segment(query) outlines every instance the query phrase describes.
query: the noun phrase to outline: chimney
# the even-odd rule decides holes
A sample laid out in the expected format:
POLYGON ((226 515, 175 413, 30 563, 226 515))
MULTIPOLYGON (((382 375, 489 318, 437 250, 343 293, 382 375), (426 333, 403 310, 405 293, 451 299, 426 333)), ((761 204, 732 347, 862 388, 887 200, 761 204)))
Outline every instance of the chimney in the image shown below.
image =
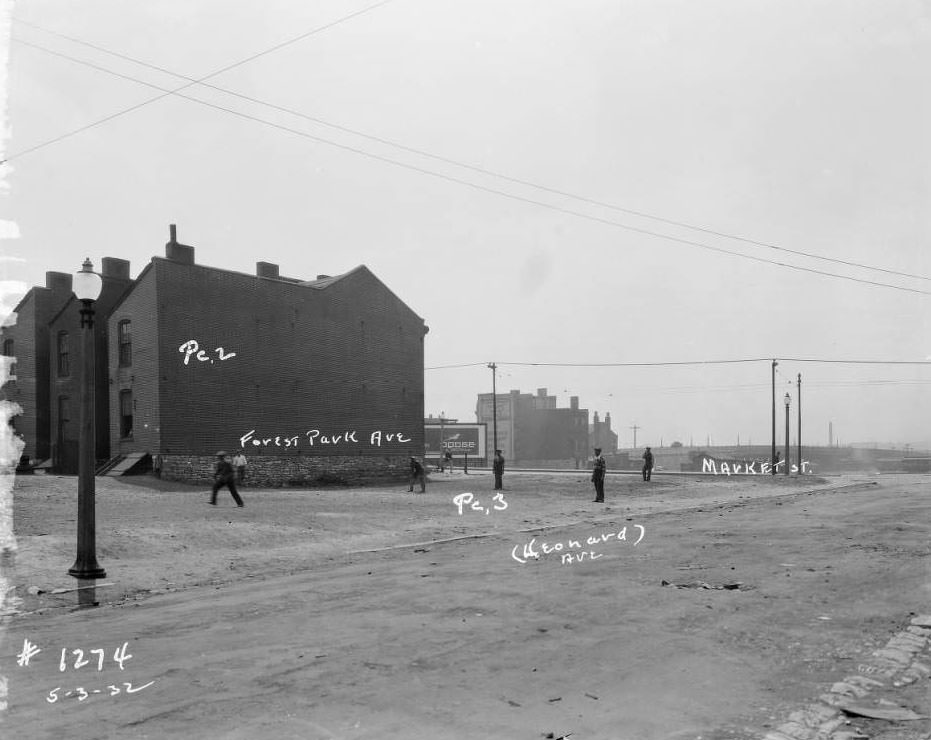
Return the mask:
POLYGON ((607 429, 610 431, 611 427, 611 421, 610 412, 606 412, 604 420, 607 429))
POLYGON ((593 423, 597 425, 599 422, 599 415, 597 411, 595 411, 594 414, 593 423))
POLYGON ((56 292, 62 292, 67 294, 72 292, 72 274, 54 271, 48 271, 46 274, 46 288, 56 292))
POLYGON ((273 263, 262 261, 256 263, 256 274, 258 277, 271 278, 279 278, 279 266, 273 263))
POLYGON ((111 257, 104 257, 102 261, 102 276, 105 278, 111 278, 123 280, 130 280, 130 261, 111 257))
POLYGON ((547 395, 547 388, 538 388, 537 390, 537 394, 538 398, 545 398, 547 395))
POLYGON ((579 410, 579 396, 570 396, 570 408, 573 410, 579 410))
POLYGON ((176 239, 176 224, 170 224, 170 240, 166 245, 166 258, 170 260, 185 264, 194 265, 194 248, 190 246, 179 243, 176 239))

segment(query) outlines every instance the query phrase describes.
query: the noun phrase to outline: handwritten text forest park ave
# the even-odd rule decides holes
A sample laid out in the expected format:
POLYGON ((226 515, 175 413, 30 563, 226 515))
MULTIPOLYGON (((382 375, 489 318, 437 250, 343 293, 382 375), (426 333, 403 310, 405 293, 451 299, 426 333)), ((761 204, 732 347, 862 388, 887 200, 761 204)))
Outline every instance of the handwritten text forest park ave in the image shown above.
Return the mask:
MULTIPOLYGON (((254 437, 256 430, 252 429, 240 438, 240 446, 245 448, 248 443, 255 447, 261 447, 274 446, 288 448, 297 448, 302 436, 306 438, 308 447, 333 445, 351 443, 360 444, 356 430, 347 430, 335 435, 331 434, 322 434, 318 428, 307 431, 304 435, 282 436, 259 438, 254 437)), ((383 443, 409 443, 411 438, 401 433, 376 430, 370 434, 368 442, 371 446, 380 447, 383 443)))
MULTIPOLYGON (((582 540, 569 539, 566 544, 559 542, 552 544, 545 542, 540 543, 539 550, 535 549, 536 536, 519 551, 520 545, 516 545, 512 548, 511 557, 519 563, 524 564, 531 558, 539 560, 541 555, 560 554, 561 564, 576 562, 582 562, 587 556, 589 560, 601 558, 604 554, 599 554, 592 550, 583 550, 582 540)), ((598 536, 591 536, 585 539, 585 546, 590 547, 610 541, 627 541, 626 535, 627 527, 623 527, 619 532, 602 533, 598 536)), ((641 525, 633 525, 639 532, 638 538, 633 542, 635 546, 640 543, 645 535, 645 528, 641 525)))

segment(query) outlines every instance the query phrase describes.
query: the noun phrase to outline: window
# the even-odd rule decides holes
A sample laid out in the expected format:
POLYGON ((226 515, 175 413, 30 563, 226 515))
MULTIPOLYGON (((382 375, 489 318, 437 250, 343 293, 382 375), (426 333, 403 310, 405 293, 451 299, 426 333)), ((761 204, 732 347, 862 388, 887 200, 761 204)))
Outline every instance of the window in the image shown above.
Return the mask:
POLYGON ((119 322, 118 327, 118 340, 119 366, 128 366, 132 364, 131 322, 130 320, 124 320, 119 322))
POLYGON ((58 362, 58 373, 59 377, 66 377, 70 375, 70 353, 68 332, 64 331, 60 331, 57 336, 58 362))
POLYGON ((133 399, 131 390, 124 390, 120 392, 119 400, 120 404, 120 438, 131 438, 133 435, 133 399))

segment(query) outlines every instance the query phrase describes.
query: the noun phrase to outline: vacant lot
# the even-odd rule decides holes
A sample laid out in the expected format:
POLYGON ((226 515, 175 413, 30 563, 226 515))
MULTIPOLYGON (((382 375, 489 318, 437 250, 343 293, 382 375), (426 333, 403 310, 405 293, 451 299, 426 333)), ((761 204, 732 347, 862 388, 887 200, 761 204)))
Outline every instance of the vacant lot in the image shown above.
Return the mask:
MULTIPOLYGON (((34 737, 375 738, 553 738, 760 738, 873 659, 870 654, 929 608, 929 479, 925 476, 831 479, 659 477, 647 485, 632 477, 608 478, 608 505, 595 505, 586 475, 507 475, 503 501, 494 501, 489 476, 460 476, 432 481, 425 495, 396 490, 245 491, 246 509, 236 509, 227 493, 216 508, 207 505, 205 490, 157 490, 119 480, 103 480, 98 490, 98 556, 108 575, 95 598, 112 606, 75 611, 76 593, 29 595, 29 585, 48 591, 77 584, 65 574, 74 557, 75 479, 20 479, 16 490, 15 529, 19 542, 15 580, 21 615, 7 621, 0 671, 11 680, 8 718, 34 737), (126 640, 134 657, 131 669, 59 669, 61 647, 114 648, 126 640), (151 685, 135 694, 48 701, 50 689, 104 688, 114 677, 151 685), (15 663, 26 639, 48 649, 26 668, 15 663), (468 491, 483 509, 459 508, 452 499, 468 491)), ((924 680, 898 689, 888 680, 864 699, 920 710, 929 684, 924 680)), ((924 738, 931 729, 926 720, 895 722, 851 720, 877 738, 924 738)))

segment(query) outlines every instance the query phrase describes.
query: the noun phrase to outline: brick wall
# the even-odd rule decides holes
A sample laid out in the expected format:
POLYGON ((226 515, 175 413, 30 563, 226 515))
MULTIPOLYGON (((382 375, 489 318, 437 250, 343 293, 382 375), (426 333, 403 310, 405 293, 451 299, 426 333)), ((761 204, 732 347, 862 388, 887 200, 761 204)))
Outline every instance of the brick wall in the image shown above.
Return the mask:
POLYGON ((157 453, 160 443, 160 394, 158 342, 158 298, 154 267, 152 263, 140 273, 133 288, 111 313, 107 325, 107 348, 108 362, 110 445, 111 454, 124 454, 135 451, 157 453), (131 438, 120 436, 120 393, 124 389, 133 393, 133 433, 131 438), (119 363, 118 331, 120 322, 125 319, 131 320, 132 350, 131 364, 122 368, 119 363))
MULTIPOLYGON (((376 484, 390 482, 407 483, 409 475, 409 458, 401 455, 384 456, 273 456, 247 455, 246 486, 265 487, 354 485, 376 484)), ((211 455, 163 455, 162 479, 166 479, 211 485, 217 459, 211 455)))
MULTIPOLYGON (((161 454, 211 456, 220 448, 232 453, 243 447, 249 457, 350 456, 423 455, 423 322, 364 267, 322 289, 156 258, 153 262, 158 284, 158 370, 136 371, 136 384, 157 382, 161 387, 161 454), (196 341, 201 357, 179 349, 191 341, 196 341), (372 444, 372 434, 381 432, 381 444, 372 444), (320 432, 310 445, 313 430, 320 432)), ((145 340, 134 331, 134 348, 145 340)))

